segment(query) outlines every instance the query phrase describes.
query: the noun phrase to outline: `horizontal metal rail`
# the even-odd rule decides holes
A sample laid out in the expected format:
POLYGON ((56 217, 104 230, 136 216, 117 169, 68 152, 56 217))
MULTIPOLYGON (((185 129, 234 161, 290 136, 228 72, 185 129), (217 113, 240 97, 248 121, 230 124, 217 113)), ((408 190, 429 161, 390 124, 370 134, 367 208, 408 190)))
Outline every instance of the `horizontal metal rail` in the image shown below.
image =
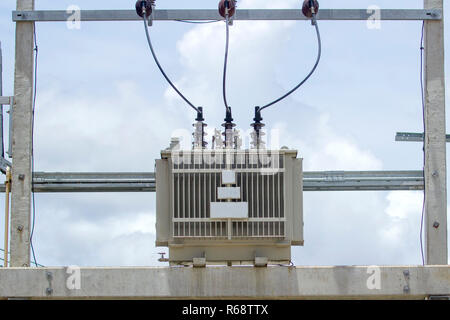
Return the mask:
POLYGON ((52 173, 36 172, 34 175, 34 191, 46 193, 49 192, 155 192, 156 188, 155 173, 52 173))
MULTIPOLYGON (((302 13, 300 9, 238 9, 233 19, 236 20, 309 20, 302 13)), ((172 10, 155 10, 153 14, 153 20, 158 21, 191 20, 224 20, 219 14, 217 9, 174 9, 172 10)), ((410 20, 414 21, 433 20, 442 20, 442 10, 436 9, 380 9, 379 20, 410 20)), ((43 10, 39 11, 12 11, 12 20, 16 22, 24 21, 53 22, 59 21, 64 22, 73 20, 74 15, 74 11, 56 11, 43 10)), ((81 21, 133 21, 141 19, 134 10, 80 10, 79 15, 81 21)), ((367 20, 374 17, 375 11, 371 9, 321 9, 318 14, 317 20, 367 20)))
MULTIPOLYGON (((36 172, 34 176, 34 191, 40 193, 105 192, 155 192, 156 188, 155 173, 64 173, 36 172)), ((356 171, 352 172, 346 171, 328 171, 326 172, 304 172, 304 191, 375 191, 398 190, 423 190, 424 184, 423 171, 356 171)), ((0 191, 4 192, 5 186, 0 184, 0 191)))
MULTIPOLYGON (((424 134, 422 133, 415 133, 403 132, 399 132, 396 134, 395 141, 408 142, 423 142, 424 138, 424 134)), ((446 135, 446 141, 447 143, 450 142, 450 135, 446 135)))
POLYGON ((0 96, 0 105, 11 105, 13 101, 13 97, 5 96, 0 96))
POLYGON ((398 190, 423 190, 424 186, 424 180, 423 171, 340 171, 342 172, 334 171, 330 172, 305 172, 303 181, 304 187, 304 191, 375 191, 398 190))

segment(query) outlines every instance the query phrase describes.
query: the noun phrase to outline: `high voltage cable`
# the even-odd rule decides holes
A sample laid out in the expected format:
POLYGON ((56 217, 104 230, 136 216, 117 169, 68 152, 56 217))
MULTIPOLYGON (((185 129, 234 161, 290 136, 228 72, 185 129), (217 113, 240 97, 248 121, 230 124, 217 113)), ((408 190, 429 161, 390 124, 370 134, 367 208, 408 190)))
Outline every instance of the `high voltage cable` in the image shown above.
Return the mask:
POLYGON ((296 86, 291 90, 284 95, 277 99, 267 104, 260 108, 260 111, 269 107, 285 99, 286 98, 298 89, 312 76, 316 69, 320 61, 322 48, 320 33, 315 13, 312 16, 312 23, 314 24, 316 32, 318 44, 318 52, 315 64, 309 74, 296 86))
POLYGON ((148 21, 146 15, 144 13, 143 18, 144 26, 147 40, 149 47, 155 62, 157 65, 160 71, 169 84, 186 103, 198 113, 200 112, 200 110, 184 96, 172 82, 167 75, 161 65, 157 57, 153 48, 150 36, 148 29, 148 21))

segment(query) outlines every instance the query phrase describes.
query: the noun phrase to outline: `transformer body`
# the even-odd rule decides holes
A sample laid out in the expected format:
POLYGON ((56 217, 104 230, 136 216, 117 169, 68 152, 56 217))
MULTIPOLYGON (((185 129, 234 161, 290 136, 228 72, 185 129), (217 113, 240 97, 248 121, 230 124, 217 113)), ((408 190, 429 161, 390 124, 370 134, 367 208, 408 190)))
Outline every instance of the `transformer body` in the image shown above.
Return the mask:
POLYGON ((297 151, 285 149, 279 150, 252 149, 248 150, 226 149, 211 150, 201 149, 184 151, 171 149, 161 151, 161 159, 156 160, 156 194, 157 198, 156 245, 169 248, 169 260, 171 264, 190 264, 198 257, 211 264, 253 264, 256 258, 263 258, 270 263, 285 263, 291 261, 291 245, 303 245, 303 194, 302 159, 297 158, 297 151))

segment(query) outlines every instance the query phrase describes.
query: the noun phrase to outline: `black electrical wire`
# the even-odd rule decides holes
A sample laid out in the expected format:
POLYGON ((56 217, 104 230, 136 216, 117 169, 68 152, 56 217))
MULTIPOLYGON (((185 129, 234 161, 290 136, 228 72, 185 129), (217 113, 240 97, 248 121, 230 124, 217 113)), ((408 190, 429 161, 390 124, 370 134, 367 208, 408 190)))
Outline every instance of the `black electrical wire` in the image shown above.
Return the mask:
POLYGON ((216 20, 200 21, 183 20, 174 20, 178 22, 179 22, 195 24, 206 24, 219 22, 222 20, 216 20))
POLYGON ((224 62, 223 79, 223 99, 226 110, 227 111, 231 110, 230 109, 230 108, 227 101, 226 92, 226 87, 227 69, 228 61, 229 41, 229 17, 227 13, 226 15, 225 21, 226 25, 226 35, 225 54, 224 62))
POLYGON ((312 22, 314 25, 316 30, 318 45, 318 52, 316 61, 312 69, 308 75, 296 86, 291 90, 284 95, 277 99, 267 104, 260 108, 260 111, 273 105, 281 101, 290 95, 303 85, 313 74, 315 71, 320 61, 321 57, 322 47, 320 33, 315 13, 312 16, 312 22))
MULTIPOLYGON (((422 107, 423 125, 424 132, 423 141, 423 167, 424 185, 426 185, 425 164, 426 160, 425 155, 425 134, 426 130, 425 113, 425 106, 424 83, 423 75, 424 53, 424 38, 425 20, 422 24, 421 38, 420 49, 420 76, 421 98, 422 107)), ((423 242, 423 228, 425 212, 426 194, 426 189, 424 186, 423 201, 420 228, 420 248, 421 252, 422 264, 425 265, 424 249, 423 242)))
MULTIPOLYGON (((42 267, 46 267, 44 265, 38 264, 34 262, 31 262, 37 266, 42 267)), ((5 250, 1 248, 0 247, 0 251, 4 252, 5 250)), ((3 257, 2 259, 1 257, 0 260, 4 261, 3 257)), ((8 254, 9 255, 10 255, 9 251, 8 254)))
POLYGON ((148 29, 148 21, 146 15, 144 13, 143 18, 145 31, 148 44, 153 57, 155 62, 157 65, 160 71, 164 77, 170 85, 186 103, 198 113, 201 111, 191 103, 177 88, 172 82, 167 75, 163 69, 157 58, 154 50, 152 45, 150 35, 148 29))
POLYGON ((32 187, 32 225, 30 239, 30 243, 35 266, 39 265, 38 264, 36 258, 33 242, 33 238, 35 226, 36 214, 35 196, 34 187, 34 166, 35 162, 34 149, 34 132, 35 116, 35 112, 37 92, 37 82, 38 60, 38 49, 36 33, 36 26, 34 23, 34 28, 33 32, 34 36, 34 44, 35 48, 34 49, 35 53, 34 70, 34 86, 33 93, 32 116, 32 134, 31 138, 32 150, 31 149, 32 181, 31 183, 32 187))

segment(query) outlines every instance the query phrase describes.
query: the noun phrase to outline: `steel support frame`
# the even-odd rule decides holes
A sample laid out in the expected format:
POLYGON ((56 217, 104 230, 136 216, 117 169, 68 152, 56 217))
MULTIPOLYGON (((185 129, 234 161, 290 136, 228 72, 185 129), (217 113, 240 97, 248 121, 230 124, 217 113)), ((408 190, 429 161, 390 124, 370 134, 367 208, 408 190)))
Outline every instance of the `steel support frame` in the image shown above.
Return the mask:
MULTIPOLYGON (((30 228, 32 177, 31 166, 32 144, 33 42, 34 21, 66 21, 71 14, 64 11, 34 11, 34 0, 17 0, 17 9, 13 14, 13 19, 16 23, 16 52, 15 61, 13 134, 12 138, 13 148, 11 232, 11 269, 0 270, 0 296, 46 297, 45 287, 48 283, 46 272, 54 272, 58 277, 65 273, 64 269, 30 269, 30 228), (16 281, 13 285, 8 285, 9 281, 16 281)), ((446 165, 445 146, 445 115, 443 21, 443 0, 424 0, 425 10, 382 10, 380 20, 425 20, 425 50, 426 54, 425 69, 426 119, 425 147, 426 161, 425 165, 426 215, 426 246, 427 264, 447 265, 446 165)), ((240 293, 220 292, 221 288, 230 288, 228 279, 232 279, 237 288, 243 287, 242 297, 272 297, 268 292, 275 292, 277 297, 352 297, 356 296, 391 297, 405 297, 405 282, 412 281, 417 287, 411 285, 411 297, 423 298, 429 295, 449 295, 449 267, 428 266, 424 268, 414 267, 410 278, 400 281, 405 274, 403 267, 383 267, 388 286, 382 291, 368 292, 366 287, 354 284, 356 274, 359 278, 368 268, 346 267, 327 267, 302 270, 295 268, 298 282, 292 282, 287 273, 274 283, 310 283, 309 287, 301 286, 294 291, 278 291, 277 286, 267 286, 268 291, 257 292, 255 287, 264 288, 265 284, 250 282, 261 274, 263 279, 270 280, 272 273, 283 273, 287 269, 280 268, 266 269, 256 272, 227 268, 201 271, 189 269, 176 270, 164 269, 164 271, 191 280, 199 276, 204 277, 203 284, 214 283, 206 280, 215 278, 214 272, 233 273, 222 286, 215 286, 208 297, 238 297, 240 293), (352 289, 347 292, 341 291, 344 287, 352 289)), ((62 287, 55 290, 59 297, 127 297, 137 297, 136 288, 142 288, 142 297, 189 297, 196 296, 205 298, 204 289, 193 284, 193 291, 176 294, 178 285, 164 287, 165 283, 147 284, 140 279, 149 279, 158 282, 160 271, 151 269, 86 269, 81 272, 94 280, 90 282, 94 287, 73 294, 62 287), (128 279, 139 279, 133 293, 126 292, 126 288, 130 288, 128 279), (111 282, 101 280, 103 276, 113 280, 117 274, 121 278, 111 282), (135 277, 136 272, 142 272, 144 277, 135 277)), ((305 20, 298 10, 238 10, 235 20, 305 20)), ((211 20, 220 19, 215 10, 203 10, 204 16, 197 10, 156 10, 153 20, 211 20)), ((139 20, 132 10, 122 11, 81 11, 81 21, 124 21, 139 20)), ((366 10, 322 10, 318 18, 322 20, 367 20, 373 13, 366 10)))
MULTIPOLYGON (((155 173, 151 172, 147 173, 69 173, 35 172, 33 182, 33 191, 39 193, 61 193, 84 192, 156 192, 156 186, 155 173)), ((423 171, 356 171, 352 172, 346 171, 326 171, 322 172, 303 172, 303 191, 381 191, 404 190, 423 190, 424 186, 424 182, 423 171)), ((0 184, 0 192, 5 191, 5 186, 0 184)))
MULTIPOLYGON (((395 141, 408 142, 423 142, 424 140, 424 134, 422 133, 401 132, 400 132, 399 132, 396 134, 395 141)), ((446 142, 449 143, 450 141, 450 135, 446 135, 446 142)))
POLYGON ((4 96, 0 96, 0 105, 12 105, 13 101, 13 97, 4 96))
MULTIPOLYGON (((242 20, 309 20, 302 13, 300 9, 238 9, 233 19, 237 21, 242 20)), ((202 9, 178 10, 155 10, 151 17, 155 21, 194 20, 198 21, 205 20, 224 20, 215 9, 202 9)), ((427 20, 441 20, 443 10, 430 8, 421 10, 413 9, 380 9, 379 20, 416 20, 420 21, 427 20)), ((81 21, 135 21, 141 19, 134 10, 81 10, 79 16, 81 21)), ((66 22, 73 16, 74 11, 50 11, 46 10, 38 11, 21 11, 17 10, 12 13, 12 21, 66 22)), ((371 9, 321 9, 317 16, 317 20, 367 20, 374 17, 375 10, 371 9)))

